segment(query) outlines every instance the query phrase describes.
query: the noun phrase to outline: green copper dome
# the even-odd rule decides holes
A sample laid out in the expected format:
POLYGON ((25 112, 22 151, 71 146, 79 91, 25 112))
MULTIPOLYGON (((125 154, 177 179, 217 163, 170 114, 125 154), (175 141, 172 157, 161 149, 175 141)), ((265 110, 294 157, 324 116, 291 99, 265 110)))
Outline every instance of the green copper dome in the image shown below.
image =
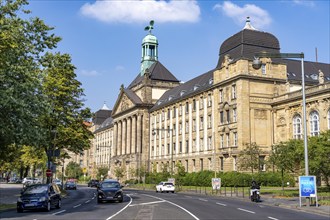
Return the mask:
POLYGON ((157 37, 151 34, 146 35, 143 39, 142 42, 142 44, 148 43, 155 44, 159 45, 158 44, 158 40, 157 37))

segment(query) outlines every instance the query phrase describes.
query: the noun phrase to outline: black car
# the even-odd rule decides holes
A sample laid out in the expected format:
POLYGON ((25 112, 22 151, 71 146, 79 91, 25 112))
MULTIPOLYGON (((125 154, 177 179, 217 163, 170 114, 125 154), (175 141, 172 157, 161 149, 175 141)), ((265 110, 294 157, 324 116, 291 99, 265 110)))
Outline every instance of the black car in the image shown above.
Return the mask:
POLYGON ((71 189, 76 190, 77 189, 77 185, 75 181, 67 181, 65 184, 65 189, 67 190, 71 189))
POLYGON ((97 189, 97 202, 99 203, 105 201, 114 201, 123 202, 123 192, 122 190, 123 186, 116 180, 106 180, 99 184, 98 188, 97 189))
POLYGON ((88 187, 98 187, 99 183, 99 181, 94 179, 90 180, 88 183, 88 187))
POLYGON ((61 198, 60 191, 59 187, 55 184, 34 184, 36 185, 31 185, 22 190, 21 195, 18 199, 17 202, 17 212, 22 212, 25 210, 29 210, 42 209, 48 211, 50 211, 51 207, 61 208, 61 198))

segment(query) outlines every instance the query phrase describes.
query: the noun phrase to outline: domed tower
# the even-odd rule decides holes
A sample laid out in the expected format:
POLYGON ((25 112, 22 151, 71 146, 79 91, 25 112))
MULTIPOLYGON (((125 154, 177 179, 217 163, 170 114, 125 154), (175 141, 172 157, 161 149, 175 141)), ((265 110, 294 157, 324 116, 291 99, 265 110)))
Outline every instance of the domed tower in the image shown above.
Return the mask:
POLYGON ((244 28, 239 32, 230 37, 222 43, 219 54, 219 58, 217 66, 217 69, 221 68, 225 60, 225 56, 229 56, 233 61, 240 59, 246 59, 253 60, 255 53, 265 52, 272 53, 280 53, 280 45, 278 39, 273 35, 269 33, 260 31, 256 29, 251 25, 249 17, 247 17, 246 24, 244 28))
POLYGON ((149 26, 145 27, 145 30, 148 31, 148 34, 143 38, 142 43, 142 53, 141 66, 141 70, 140 74, 141 76, 144 75, 146 69, 149 69, 152 64, 156 61, 158 61, 158 41, 156 37, 151 32, 152 28, 153 29, 154 22, 155 21, 151 20, 149 26))

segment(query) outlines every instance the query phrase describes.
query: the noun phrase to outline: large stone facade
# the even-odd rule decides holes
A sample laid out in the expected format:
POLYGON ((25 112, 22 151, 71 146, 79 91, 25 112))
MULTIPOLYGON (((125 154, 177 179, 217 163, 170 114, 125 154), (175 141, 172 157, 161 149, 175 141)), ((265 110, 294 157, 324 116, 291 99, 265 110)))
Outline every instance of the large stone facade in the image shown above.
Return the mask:
MULTIPOLYGON (((143 70, 127 88, 121 87, 117 101, 113 108, 110 119, 105 120, 103 124, 96 129, 90 156, 94 167, 109 166, 109 177, 116 177, 116 169, 123 168, 125 172, 124 179, 137 179, 138 173, 145 169, 160 171, 165 167, 171 171, 175 172, 175 165, 180 162, 185 168, 187 172, 196 172, 202 170, 227 171, 238 170, 237 157, 240 151, 248 144, 256 143, 262 150, 261 161, 266 159, 273 144, 295 138, 302 138, 303 123, 300 61, 274 58, 260 58, 262 64, 260 69, 254 69, 254 54, 261 52, 279 53, 280 49, 278 39, 269 33, 257 31, 247 24, 244 29, 226 40, 220 47, 219 61, 215 69, 209 71, 187 82, 182 84, 156 59, 149 59, 147 64, 142 57, 143 70)), ((307 135, 315 135, 330 128, 330 65, 312 62, 305 62, 307 123, 307 135)), ((146 40, 150 37, 143 40, 143 52, 149 48, 157 49, 158 44, 157 39, 152 41, 157 43, 151 47, 146 40)), ((268 169, 264 166, 260 169, 268 169)))

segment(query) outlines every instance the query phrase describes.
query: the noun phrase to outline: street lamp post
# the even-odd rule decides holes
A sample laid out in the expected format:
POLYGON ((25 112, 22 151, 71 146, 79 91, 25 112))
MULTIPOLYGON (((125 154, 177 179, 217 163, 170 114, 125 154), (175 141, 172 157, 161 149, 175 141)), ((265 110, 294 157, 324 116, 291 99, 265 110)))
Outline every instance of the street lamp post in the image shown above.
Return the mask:
POLYGON ((171 177, 173 174, 173 149, 174 151, 173 146, 173 129, 171 128, 154 128, 156 129, 152 129, 152 134, 155 135, 157 134, 156 131, 158 132, 159 131, 168 131, 170 132, 171 142, 171 177))
MULTIPOLYGON (((253 62, 253 68, 258 69, 260 69, 261 65, 261 60, 260 62, 259 58, 300 58, 301 60, 301 67, 302 87, 302 94, 303 104, 302 102, 303 110, 303 126, 304 146, 305 167, 305 175, 307 176, 309 175, 308 160, 308 156, 307 135, 306 114, 306 106, 305 87, 304 66, 304 53, 256 53, 255 55, 256 59, 253 62)), ((307 203, 309 206, 309 201, 307 203)))

